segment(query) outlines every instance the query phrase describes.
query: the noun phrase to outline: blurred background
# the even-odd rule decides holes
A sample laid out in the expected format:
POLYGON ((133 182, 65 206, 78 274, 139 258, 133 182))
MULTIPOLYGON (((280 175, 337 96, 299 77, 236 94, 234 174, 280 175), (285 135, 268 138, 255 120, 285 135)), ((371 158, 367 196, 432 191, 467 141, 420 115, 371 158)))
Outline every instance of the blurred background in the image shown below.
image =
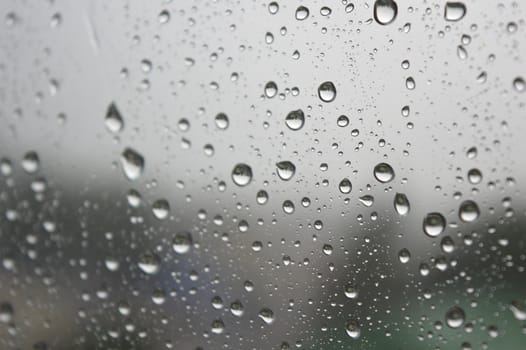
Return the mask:
POLYGON ((58 349, 523 349, 526 342, 526 195, 526 139, 526 50, 525 5, 519 1, 468 0, 460 2, 418 0, 174 1, 24 1, 0 1, 0 240, 0 349, 58 349))

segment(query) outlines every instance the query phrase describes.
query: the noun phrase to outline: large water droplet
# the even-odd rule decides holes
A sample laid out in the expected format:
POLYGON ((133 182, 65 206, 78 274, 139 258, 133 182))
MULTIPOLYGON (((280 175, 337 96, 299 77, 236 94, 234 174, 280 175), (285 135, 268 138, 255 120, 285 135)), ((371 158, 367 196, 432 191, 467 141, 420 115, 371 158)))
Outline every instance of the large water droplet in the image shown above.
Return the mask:
POLYGON ((396 2, 392 0, 376 0, 374 6, 374 17, 377 23, 382 24, 380 25, 385 25, 389 24, 395 20, 397 13, 398 8, 396 2))
POLYGON ((288 161, 284 161, 276 163, 277 171, 278 176, 283 180, 287 181, 291 179, 294 175, 296 170, 295 166, 292 162, 288 161))
POLYGON ((458 21, 462 19, 465 15, 466 11, 466 7, 463 3, 459 2, 447 2, 445 8, 444 12, 444 16, 447 21, 458 21))
POLYGON ((347 335, 354 339, 358 339, 360 336, 361 331, 360 328, 358 321, 354 320, 348 320, 345 324, 345 328, 347 335))
POLYGON ((522 77, 518 77, 513 80, 513 85, 514 89, 518 92, 524 92, 526 89, 526 83, 522 77))
POLYGON ((458 328, 462 326, 464 324, 465 320, 465 314, 463 309, 457 306, 454 306, 449 309, 446 313, 446 324, 451 328, 458 328))
POLYGON ((439 235, 444 231, 446 224, 446 220, 441 213, 433 212, 426 215, 423 222, 423 227, 424 231, 427 235, 431 237, 435 237, 439 235))
POLYGON ((277 94, 278 88, 275 82, 271 81, 265 85, 264 92, 266 97, 268 98, 272 98, 277 94))
POLYGON ((305 20, 309 15, 309 10, 307 7, 303 6, 299 6, 296 10, 295 17, 297 20, 305 20))
POLYGON ((462 221, 467 222, 472 222, 476 220, 479 216, 480 215, 480 211, 478 206, 474 201, 470 200, 465 200, 467 201, 462 202, 459 209, 459 217, 462 221))
POLYGON ((258 316, 267 324, 271 324, 273 323, 275 319, 274 314, 272 310, 268 308, 262 308, 258 314, 258 316))
POLYGON ((336 89, 333 83, 329 81, 326 81, 319 86, 318 91, 318 95, 321 100, 328 103, 333 101, 335 99, 336 95, 336 89))
POLYGON ((406 195, 401 193, 397 193, 395 196, 394 201, 394 205, 396 212, 400 215, 406 215, 409 213, 410 209, 410 204, 408 199, 406 195))
POLYGON ((172 244, 173 249, 176 253, 181 254, 187 253, 190 249, 192 244, 192 238, 189 232, 184 232, 182 233, 177 233, 174 238, 172 244))
POLYGON ((225 327, 224 323, 221 319, 217 319, 213 321, 211 325, 211 332, 215 334, 220 334, 224 332, 225 327))
POLYGON ((341 193, 346 194, 350 193, 352 189, 352 185, 351 181, 347 178, 345 178, 341 180, 339 184, 339 189, 341 193))
POLYGON ((145 273, 148 274, 157 274, 160 270, 160 263, 161 263, 160 259, 156 254, 152 253, 146 253, 142 255, 141 256, 138 263, 139 268, 145 273))
POLYGON ((303 127, 305 120, 304 112, 300 109, 296 110, 294 110, 288 113, 286 117, 285 122, 289 129, 294 130, 294 131, 299 130, 303 127))
POLYGON ((166 219, 168 217, 170 210, 170 206, 168 201, 164 199, 160 199, 155 201, 152 205, 152 211, 154 215, 157 219, 162 220, 166 219))
POLYGON ((21 165, 24 171, 28 173, 29 174, 35 173, 38 169, 40 165, 40 162, 39 157, 37 153, 33 151, 30 151, 25 154, 23 159, 22 160, 21 165))
POLYGON ((143 171, 144 167, 144 159, 139 153, 134 150, 130 148, 126 148, 121 155, 120 159, 122 168, 125 175, 128 179, 132 181, 138 179, 141 175, 143 171))
POLYGON ((404 248, 399 251, 398 255, 400 262, 405 264, 406 263, 410 261, 411 255, 408 249, 404 248))
POLYGON ((7 302, 4 302, 0 303, 0 322, 5 323, 9 323, 12 321, 14 312, 13 308, 11 303, 7 302))
POLYGON ((235 184, 241 187, 248 185, 251 181, 253 176, 251 167, 246 164, 242 163, 238 163, 234 168, 232 172, 232 179, 235 184))
POLYGON ((388 164, 386 163, 380 163, 375 166, 374 171, 374 176, 378 181, 382 183, 386 183, 391 181, 394 179, 395 175, 393 168, 388 164))
POLYGON ((228 128, 229 124, 229 120, 227 115, 224 113, 218 113, 215 118, 215 123, 217 127, 218 128, 223 130, 228 128))
POLYGON ((122 130, 124 125, 122 117, 115 104, 112 102, 108 108, 107 111, 105 119, 105 123, 106 127, 110 132, 115 133, 116 133, 122 130))

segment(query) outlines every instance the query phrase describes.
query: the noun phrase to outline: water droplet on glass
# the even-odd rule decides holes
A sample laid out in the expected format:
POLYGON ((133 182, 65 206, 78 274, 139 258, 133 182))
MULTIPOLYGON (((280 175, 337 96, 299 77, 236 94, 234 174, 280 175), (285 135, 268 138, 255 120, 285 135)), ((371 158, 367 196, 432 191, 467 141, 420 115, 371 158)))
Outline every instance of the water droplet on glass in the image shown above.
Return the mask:
POLYGON ((325 6, 320 9, 320 14, 323 16, 329 16, 332 12, 332 10, 328 7, 325 6))
POLYGON ((160 259, 156 254, 152 253, 146 253, 142 255, 141 254, 138 264, 139 267, 144 273, 149 274, 157 274, 160 270, 160 266, 161 262, 160 259))
POLYGON ((279 6, 277 2, 272 2, 268 4, 268 9, 271 14, 276 14, 278 12, 279 8, 279 6))
POLYGON ((230 306, 230 310, 233 315, 239 317, 240 317, 243 315, 244 311, 244 307, 242 303, 239 300, 233 301, 230 306))
POLYGON ((423 222, 423 227, 424 231, 427 235, 431 237, 435 237, 441 234, 444 230, 446 225, 446 221, 442 214, 435 212, 433 212, 426 215, 423 222))
POLYGON ((518 77, 513 80, 513 85, 514 89, 518 92, 524 92, 526 89, 526 84, 523 78, 522 77, 518 77))
POLYGON ((107 111, 105 119, 105 123, 106 127, 110 132, 115 133, 120 132, 123 128, 123 120, 120 113, 117 108, 115 104, 112 102, 108 108, 107 111))
POLYGON ((396 212, 400 215, 406 215, 409 213, 410 209, 410 204, 408 199, 406 195, 401 193, 397 193, 395 196, 394 201, 394 205, 396 212))
POLYGON ((256 196, 256 200, 258 204, 262 205, 266 203, 267 203, 269 197, 267 192, 265 190, 261 190, 257 192, 256 196))
POLYGON ((262 308, 258 314, 258 316, 267 324, 271 324, 273 323, 275 319, 274 314, 272 310, 268 308, 262 308))
POLYGON ((1 303, 0 304, 0 322, 5 323, 9 323, 12 321, 14 313, 13 307, 12 307, 11 303, 7 302, 3 302, 1 303))
POLYGON ((358 339, 360 336, 361 331, 360 328, 358 321, 354 320, 348 320, 345 324, 345 329, 348 336, 354 339, 358 339))
POLYGON ((309 10, 307 7, 303 6, 299 6, 296 10, 295 17, 297 20, 305 20, 309 15, 309 10))
POLYGON ((190 249, 192 244, 192 237, 190 233, 186 232, 181 232, 183 233, 177 233, 173 239, 172 243, 172 247, 175 252, 179 254, 183 254, 187 253, 190 249))
POLYGON ((143 171, 144 167, 144 159, 139 153, 134 150, 130 148, 126 148, 121 155, 120 159, 122 168, 125 175, 130 181, 137 180, 141 175, 143 171))
POLYGON ((398 7, 396 2, 392 0, 376 0, 374 6, 374 18, 376 22, 382 25, 387 25, 394 21, 397 15, 398 7))
POLYGON ((220 113, 216 115, 215 120, 216 127, 222 130, 224 130, 228 128, 229 124, 229 120, 227 115, 223 113, 220 113))
POLYGON ((472 222, 476 220, 479 216, 480 215, 480 211, 477 204, 473 201, 471 200, 467 200, 463 202, 462 202, 459 209, 459 217, 462 221, 467 222, 472 222))
POLYGON ((354 299, 358 297, 358 291, 351 283, 347 283, 344 288, 344 293, 347 298, 354 299))
POLYGON ((21 165, 24 171, 29 174, 35 173, 38 169, 40 165, 40 162, 39 157, 37 153, 33 151, 30 151, 25 154, 23 159, 22 160, 21 165))
POLYGON ((211 325, 211 332, 215 334, 220 334, 224 332, 225 327, 224 323, 221 319, 217 319, 213 321, 211 325))
POLYGON ((283 203, 282 207, 284 212, 288 214, 292 214, 295 210, 295 207, 292 201, 288 200, 285 200, 283 203))
POLYGON ((318 87, 318 95, 320 99, 324 102, 328 103, 333 101, 335 99, 336 95, 336 89, 333 83, 329 81, 327 81, 323 83, 318 87))
POLYGON ((341 180, 339 184, 339 189, 341 193, 346 194, 350 193, 352 189, 352 185, 351 181, 347 178, 345 178, 341 180))
POLYGON ((462 19, 465 15, 466 11, 466 7, 463 3, 459 2, 447 2, 445 7, 444 16, 447 21, 458 21, 462 19))
POLYGON ((374 197, 370 195, 365 195, 360 197, 359 196, 359 200, 364 206, 368 207, 371 207, 374 203, 374 197))
POLYGON ((232 179, 235 184, 241 187, 248 185, 251 181, 253 176, 251 167, 246 164, 240 163, 236 165, 232 171, 232 179))
POLYGON ((267 82, 264 89, 265 96, 268 98, 272 98, 277 95, 278 89, 278 88, 275 82, 271 81, 269 82, 267 82))
POLYGON ((408 77, 406 80, 406 88, 409 90, 414 90, 416 86, 415 80, 411 77, 408 77))
POLYGON ((382 183, 386 183, 391 181, 394 179, 395 175, 393 168, 388 164, 386 163, 380 163, 375 166, 374 171, 374 176, 378 181, 382 183))
POLYGON ((408 249, 404 248, 399 251, 398 256, 400 262, 405 264, 406 263, 410 261, 411 255, 408 249))
POLYGON ((468 171, 468 181, 472 184, 477 184, 481 182, 482 180, 482 174, 479 169, 473 168, 468 171))
POLYGON ((170 210, 170 206, 167 200, 163 199, 159 199, 154 202, 152 206, 152 211, 155 217, 160 220, 163 220, 167 218, 169 214, 170 210))
POLYGON ((300 109, 296 110, 294 110, 288 113, 286 117, 285 122, 289 129, 294 130, 294 131, 299 130, 303 127, 305 120, 304 112, 300 109))
POLYGON ((295 174, 296 169, 294 164, 292 162, 288 161, 283 161, 276 163, 277 173, 281 180, 287 181, 291 179, 295 174))
POLYGON ((464 324, 465 320, 465 314, 463 309, 457 306, 454 306, 449 309, 446 313, 446 324, 451 328, 458 328, 462 326, 464 324))

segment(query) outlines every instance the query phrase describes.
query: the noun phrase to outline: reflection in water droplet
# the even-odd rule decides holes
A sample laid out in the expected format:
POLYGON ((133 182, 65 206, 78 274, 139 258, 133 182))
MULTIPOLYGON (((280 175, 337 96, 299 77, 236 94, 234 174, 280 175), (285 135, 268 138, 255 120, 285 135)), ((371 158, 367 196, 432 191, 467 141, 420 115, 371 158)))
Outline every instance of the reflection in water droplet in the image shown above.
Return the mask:
POLYGON ((174 238, 172 242, 172 247, 175 252, 179 254, 183 254, 188 252, 190 250, 192 243, 192 237, 190 233, 186 232, 181 232, 183 233, 177 233, 174 238))
POLYGON ((522 77, 518 77, 513 80, 513 85, 514 89, 518 92, 522 92, 526 90, 526 84, 523 78, 522 77))
POLYGON ((283 203, 282 207, 284 212, 288 214, 292 214, 295 210, 295 207, 292 201, 288 200, 285 200, 283 203))
POLYGON ((378 181, 382 183, 386 183, 391 181, 394 179, 395 175, 393 168, 388 164, 386 163, 380 163, 375 166, 374 171, 374 176, 378 181))
POLYGON ((139 153, 134 150, 130 148, 126 148, 121 155, 120 159, 122 168, 125 175, 130 181, 137 180, 141 175, 144 169, 144 159, 139 153))
POLYGON ((277 171, 278 176, 283 180, 287 181, 291 179, 295 174, 296 169, 294 164, 292 162, 288 161, 283 161, 276 163, 277 171))
POLYGON ((305 120, 304 112, 300 109, 296 110, 294 110, 288 113, 285 120, 286 124, 289 128, 290 129, 295 131, 300 129, 303 127, 305 120))
POLYGON ((445 7, 444 16, 447 21, 458 21, 462 19, 465 15, 466 11, 466 8, 464 4, 460 2, 447 2, 445 7))
POLYGON ((108 130, 113 133, 117 133, 123 129, 123 121, 122 117, 115 104, 112 102, 108 108, 107 111, 105 119, 105 124, 108 130))
POLYGON ((157 274, 160 270, 160 263, 161 263, 160 259, 156 254, 152 253, 146 253, 142 255, 141 256, 138 263, 139 268, 145 273, 148 274, 157 274))
POLYGON ((211 332, 215 334, 220 334, 224 332, 225 327, 224 323, 221 319, 217 319, 213 321, 211 325, 211 332))
POLYGON ((410 209, 410 204, 408 199, 406 195, 401 193, 397 193, 395 196, 394 201, 394 205, 396 212, 400 215, 406 215, 409 213, 410 209))
POLYGON ((295 17, 297 20, 305 20, 309 15, 309 10, 307 7, 303 6, 299 6, 296 10, 295 17))
POLYGON ((335 99, 336 95, 336 89, 333 83, 329 81, 326 81, 319 86, 318 91, 318 95, 321 100, 328 103, 333 101, 335 99))
POLYGON ((472 184, 477 184, 481 182, 482 180, 482 174, 479 169, 473 168, 468 171, 468 181, 472 184))
POLYGON ((435 212, 426 215, 423 222, 423 227, 424 231, 427 235, 431 237, 435 237, 441 234, 444 230, 446 225, 446 221, 442 214, 435 212))
POLYGON ((354 299, 358 297, 358 291, 351 283, 347 283, 344 288, 344 293, 347 298, 354 299))
POLYGON ((33 151, 30 151, 25 154, 23 159, 22 160, 21 165, 24 171, 29 174, 35 173, 38 169, 40 165, 40 162, 39 157, 37 153, 33 151))
POLYGON ((253 176, 251 167, 246 164, 240 163, 234 167, 234 168, 232 172, 232 179, 235 184, 241 187, 248 185, 251 181, 253 176))
POLYGON ((397 15, 397 9, 398 11, 397 3, 393 0, 376 0, 374 6, 374 18, 376 22, 382 25, 387 25, 394 21, 397 15))
POLYGON ((459 209, 459 217, 462 221, 467 222, 472 222, 476 220, 479 216, 480 215, 480 211, 477 204, 473 201, 471 200, 467 200, 463 202, 462 202, 459 209))
POLYGON ((244 308, 242 303, 239 300, 233 301, 230 306, 230 310, 233 315, 239 317, 241 317, 242 316, 244 312, 244 308))
POLYGON ((269 197, 267 192, 265 190, 261 190, 257 192, 256 196, 256 200, 258 204, 262 205, 266 203, 267 203, 269 197))
POLYGON ((457 306, 454 306, 449 309, 446 314, 446 324, 451 328, 458 328, 462 326, 464 324, 465 320, 465 314, 463 309, 457 306))
POLYGON ((345 324, 345 328, 347 335, 354 339, 358 339, 360 336, 361 331, 360 328, 358 321, 354 320, 348 320, 345 324))
POLYGON ((345 178, 341 180, 339 184, 339 189, 341 193, 346 194, 350 193, 352 189, 352 185, 351 181, 347 178, 345 178))

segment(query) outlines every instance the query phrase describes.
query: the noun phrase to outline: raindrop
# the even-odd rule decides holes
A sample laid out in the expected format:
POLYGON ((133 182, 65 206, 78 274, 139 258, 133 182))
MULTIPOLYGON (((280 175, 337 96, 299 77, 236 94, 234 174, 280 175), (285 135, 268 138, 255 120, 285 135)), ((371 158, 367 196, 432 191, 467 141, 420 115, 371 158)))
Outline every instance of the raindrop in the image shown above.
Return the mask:
POLYGON ((137 180, 141 175, 144 169, 144 159, 139 153, 134 150, 130 148, 126 148, 121 155, 120 159, 122 168, 125 175, 130 181, 137 180))
POLYGON ((411 255, 408 249, 404 248, 400 250, 398 254, 399 260, 400 262, 405 264, 406 263, 410 261, 411 255))
POLYGON ((258 316, 267 324, 272 324, 275 320, 274 314, 272 310, 268 308, 264 308, 259 311, 258 316))
POLYGON ((468 171, 468 181, 472 184, 477 184, 481 182, 482 180, 482 174, 479 169, 473 168, 468 171))
POLYGON ((518 77, 513 80, 513 85, 514 89, 518 92, 524 92, 526 89, 526 84, 523 78, 522 77, 518 77))
POLYGON ((157 274, 160 270, 160 266, 161 262, 159 257, 156 254, 152 253, 146 253, 142 255, 141 256, 138 263, 139 268, 144 272, 144 273, 152 275, 153 274, 157 274))
POLYGON ((447 2, 445 7, 444 16, 447 21, 458 21, 462 19, 465 15, 466 11, 466 7, 463 3, 459 2, 447 2))
POLYGON ((382 183, 386 183, 391 181, 394 179, 395 175, 393 168, 388 164, 386 163, 378 163, 374 168, 374 176, 378 181, 382 183))
POLYGON ((296 168, 294 164, 292 162, 288 161, 283 161, 276 163, 277 173, 281 180, 287 181, 291 179, 295 174, 296 168))
POLYGON ((320 9, 320 14, 323 16, 329 16, 332 12, 332 10, 328 7, 325 6, 320 9))
POLYGON ((349 125, 349 120, 347 116, 343 115, 341 115, 337 120, 337 125, 340 127, 345 127, 349 125))
POLYGON ((444 230, 446 225, 446 221, 442 214, 435 212, 433 212, 426 215, 423 222, 423 227, 424 231, 427 235, 431 237, 435 237, 441 234, 444 230))
POLYGON ((234 168, 232 172, 232 179, 235 184, 241 187, 248 185, 251 181, 253 176, 251 167, 246 164, 242 163, 238 163, 234 168))
POLYGON ((396 212, 400 215, 406 215, 409 213, 410 209, 410 204, 408 199, 406 195, 401 193, 397 193, 395 196, 394 201, 394 205, 396 212))
POLYGON ((449 309, 446 314, 446 324, 451 328, 458 328, 462 326, 464 324, 465 320, 465 314, 463 309, 457 306, 454 306, 449 309))
POLYGON ((295 209, 295 207, 292 201, 288 200, 285 200, 283 203, 282 207, 284 212, 287 214, 290 214, 294 213, 295 209))
POLYGON ((256 200, 258 204, 262 205, 267 203, 269 197, 267 192, 265 190, 261 190, 257 192, 256 196, 256 200))
POLYGON ((299 130, 303 127, 305 120, 304 112, 300 109, 296 110, 294 110, 288 113, 286 117, 285 122, 289 129, 294 130, 294 131, 299 130))
POLYGON ((467 222, 472 222, 476 220, 479 216, 480 215, 480 211, 477 204, 473 201, 471 200, 467 200, 463 202, 462 202, 459 209, 459 217, 462 221, 467 222))
POLYGON ((277 2, 272 2, 268 4, 268 9, 271 15, 272 14, 276 14, 278 12, 279 8, 279 6, 277 2))
POLYGON ((329 81, 327 81, 323 83, 318 87, 318 95, 320 99, 324 102, 328 103, 334 101, 334 100, 336 96, 336 89, 333 83, 329 81))
POLYGON ((345 324, 345 328, 347 335, 354 339, 358 339, 360 336, 361 331, 360 328, 358 321, 354 320, 348 320, 345 324))
POLYGON ((406 80, 406 88, 409 90, 414 90, 416 86, 415 80, 411 77, 408 77, 406 80))
POLYGON ((115 133, 120 132, 123 128, 123 120, 120 113, 117 108, 115 104, 112 102, 108 108, 107 111, 105 119, 105 123, 106 127, 110 132, 115 133))
POLYGON ((222 130, 224 130, 228 128, 229 124, 229 120, 227 115, 223 113, 220 113, 216 115, 215 120, 216 127, 222 130))
POLYGON ((365 195, 360 197, 359 196, 359 200, 364 206, 368 207, 371 207, 374 203, 374 197, 370 195, 365 195))
POLYGON ((190 249, 192 244, 192 237, 189 232, 184 232, 182 233, 177 233, 174 238, 172 242, 172 247, 175 252, 179 254, 183 254, 187 253, 190 249))
POLYGON ((3 302, 1 303, 0 304, 0 322, 5 323, 9 323, 12 321, 14 312, 12 305, 8 302, 3 302))
POLYGON ((396 19, 398 7, 396 2, 392 0, 376 0, 374 6, 374 18, 376 22, 382 25, 386 25, 391 23, 396 19))
POLYGON ((25 154, 23 159, 22 160, 21 165, 24 171, 29 174, 35 173, 38 169, 40 165, 40 162, 39 157, 37 153, 33 151, 30 151, 25 154))
POLYGON ((154 202, 152 206, 152 211, 155 217, 160 220, 163 220, 167 218, 169 214, 170 210, 170 206, 167 200, 163 199, 159 199, 154 202))
POLYGON ((307 7, 303 6, 299 6, 296 10, 295 17, 297 20, 305 20, 309 15, 309 10, 307 7))
POLYGON ((351 283, 347 283, 344 288, 344 293, 347 298, 354 299, 358 297, 358 291, 351 283))
POLYGON ((213 321, 211 325, 211 332, 215 334, 220 334, 224 332, 225 327, 224 323, 221 319, 217 319, 213 321))
POLYGON ((233 301, 230 306, 230 310, 233 315, 239 317, 241 317, 242 316, 244 312, 244 308, 242 303, 239 300, 233 301))
POLYGON ((264 90, 265 95, 267 98, 271 98, 275 97, 278 91, 278 88, 275 82, 271 81, 266 83, 264 90))
POLYGON ((345 178, 341 180, 339 184, 339 189, 341 193, 346 194, 350 193, 352 189, 352 185, 351 181, 347 178, 345 178))

